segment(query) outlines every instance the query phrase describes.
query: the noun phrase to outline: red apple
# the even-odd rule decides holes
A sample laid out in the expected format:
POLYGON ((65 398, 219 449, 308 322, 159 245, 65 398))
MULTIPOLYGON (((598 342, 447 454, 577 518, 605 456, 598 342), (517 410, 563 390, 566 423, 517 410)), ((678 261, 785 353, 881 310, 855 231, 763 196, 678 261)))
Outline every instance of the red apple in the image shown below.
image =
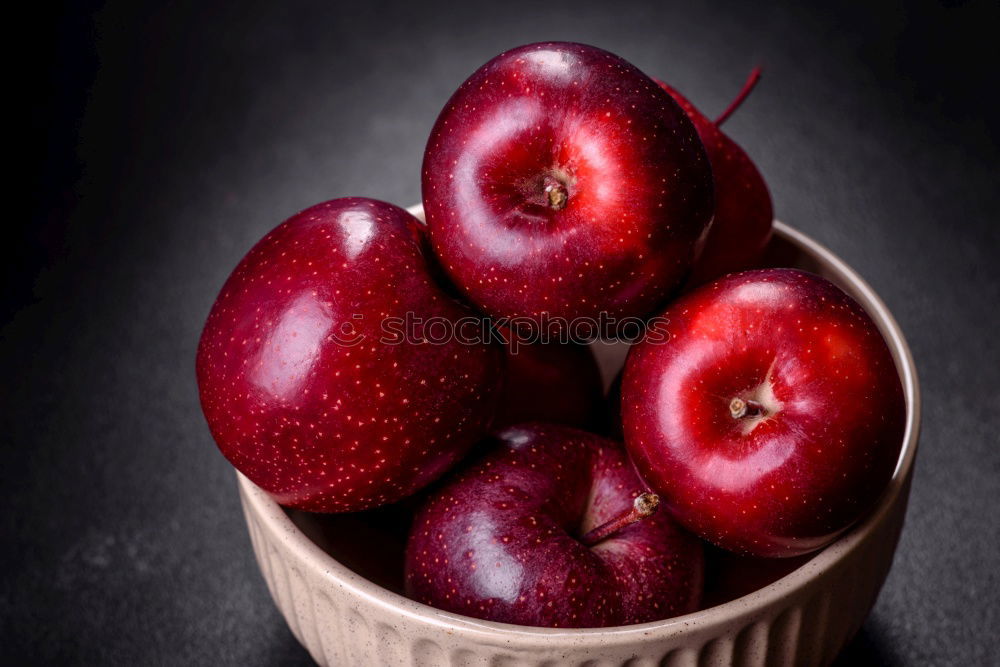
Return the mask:
POLYGON ((709 232, 703 252, 694 264, 688 284, 695 286, 730 272, 751 268, 761 256, 770 239, 773 219, 772 201, 765 181, 756 167, 741 147, 720 130, 720 126, 743 101, 759 79, 761 69, 757 68, 752 73, 744 88, 726 111, 714 122, 706 117, 678 92, 665 83, 659 83, 682 107, 694 124, 707 152, 715 180, 715 219, 709 232))
MULTIPOLYGON (((335 512, 359 510, 399 500, 438 477, 481 438, 493 415, 502 379, 502 348, 480 344, 401 342, 402 323, 384 328, 390 317, 405 321, 408 313, 446 325, 459 323, 472 312, 446 295, 428 274, 426 244, 420 223, 403 209, 373 199, 338 199, 309 208, 276 227, 247 254, 226 282, 206 322, 197 354, 197 374, 203 410, 217 445, 234 466, 283 505, 314 511, 335 512)), ((414 321, 413 336, 428 334, 414 321)))
POLYGON ((701 246, 714 209, 711 168, 694 126, 677 104, 655 82, 623 59, 594 47, 569 43, 543 43, 524 46, 501 54, 475 72, 448 101, 430 135, 423 164, 423 200, 432 243, 446 271, 469 298, 494 317, 522 317, 539 324, 546 314, 553 318, 595 317, 603 311, 614 317, 643 316, 660 304, 685 278, 701 246))
POLYGON ((705 550, 706 571, 701 608, 710 608, 747 595, 767 586, 792 572, 811 560, 814 554, 809 554, 786 558, 763 558, 736 554, 707 544, 705 550))
POLYGON ((572 343, 521 343, 508 346, 506 385, 495 422, 498 427, 522 422, 535 421, 563 424, 586 429, 600 423, 603 406, 603 387, 599 368, 589 346, 572 343))
POLYGON ((431 495, 415 516, 407 546, 405 579, 407 594, 437 608, 489 620, 546 627, 604 627, 652 621, 696 610, 702 587, 703 559, 700 541, 677 527, 665 512, 655 512, 656 496, 647 493, 618 443, 564 426, 529 424, 510 427, 499 433, 493 449, 478 463, 460 470, 431 495))
POLYGON ((685 526, 707 540, 732 551, 766 557, 799 555, 826 545, 874 504, 892 475, 902 443, 905 411, 901 384, 889 350, 873 322, 859 304, 826 279, 794 269, 769 269, 732 274, 681 297, 661 314, 670 322, 668 343, 640 342, 629 351, 622 386, 622 415, 626 445, 640 473, 685 526))

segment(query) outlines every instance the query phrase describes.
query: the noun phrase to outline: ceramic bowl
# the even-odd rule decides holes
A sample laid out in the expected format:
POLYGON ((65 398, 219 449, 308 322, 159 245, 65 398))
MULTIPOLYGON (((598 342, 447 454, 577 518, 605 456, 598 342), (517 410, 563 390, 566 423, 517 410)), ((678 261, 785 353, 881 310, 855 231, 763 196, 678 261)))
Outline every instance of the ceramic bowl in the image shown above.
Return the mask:
MULTIPOLYGON (((916 370, 904 337, 885 305, 861 277, 829 250, 789 226, 776 221, 769 264, 804 268, 829 278, 859 301, 873 318, 890 346, 905 392, 907 419, 902 452, 891 482, 874 510, 845 534, 789 574, 745 596, 688 615, 645 624, 597 629, 548 629, 489 622, 442 611, 402 596, 402 549, 405 538, 405 509, 389 508, 359 515, 320 516, 286 511, 241 474, 238 485, 255 555, 272 596, 295 636, 320 665, 378 665, 518 667, 588 666, 815 665, 829 664, 864 622, 890 569, 904 518, 917 448, 920 408, 916 370)), ((595 349, 607 378, 623 360, 622 349, 595 349)))

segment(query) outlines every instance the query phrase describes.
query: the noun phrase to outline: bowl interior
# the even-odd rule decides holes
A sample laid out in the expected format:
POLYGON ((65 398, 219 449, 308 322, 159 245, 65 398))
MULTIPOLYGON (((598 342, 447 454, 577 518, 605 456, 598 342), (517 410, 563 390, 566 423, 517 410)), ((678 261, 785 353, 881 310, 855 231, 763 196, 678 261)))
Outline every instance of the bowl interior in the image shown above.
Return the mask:
MULTIPOLYGON (((291 521, 307 538, 340 564, 379 587, 403 595, 403 554, 413 508, 422 501, 423 492, 398 504, 358 514, 322 515, 284 509, 291 521)), ((803 235, 780 223, 776 223, 776 230, 761 266, 799 268, 819 274, 833 281, 863 304, 879 325, 892 348, 906 392, 909 421, 905 443, 896 472, 896 477, 914 439, 916 395, 915 383, 908 351, 891 317, 867 286, 841 261, 803 235)), ((762 588, 788 575, 822 554, 824 550, 803 557, 774 560, 741 558, 710 547, 707 551, 709 581, 716 582, 705 591, 704 608, 719 605, 762 588)), ((623 365, 628 346, 624 344, 596 343, 591 347, 600 365, 606 388, 623 365)))

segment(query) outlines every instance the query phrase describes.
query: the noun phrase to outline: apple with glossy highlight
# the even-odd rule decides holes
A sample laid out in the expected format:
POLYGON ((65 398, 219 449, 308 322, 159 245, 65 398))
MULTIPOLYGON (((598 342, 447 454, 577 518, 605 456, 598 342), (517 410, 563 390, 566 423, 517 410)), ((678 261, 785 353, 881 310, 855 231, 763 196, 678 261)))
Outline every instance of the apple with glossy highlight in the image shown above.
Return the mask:
POLYGON ((405 579, 407 594, 417 600, 445 610, 494 621, 546 627, 605 627, 653 621, 693 611, 698 607, 703 581, 702 543, 676 526, 667 513, 657 511, 658 497, 647 492, 618 443, 568 427, 534 423, 509 427, 498 434, 492 449, 480 461, 458 471, 432 493, 415 516, 407 546, 405 579))
POLYGON ((678 288, 698 254, 714 213, 712 174, 703 145, 690 119, 660 86, 624 59, 600 49, 580 44, 553 42, 527 45, 500 54, 469 77, 449 100, 431 132, 423 163, 423 200, 432 242, 446 272, 472 301, 494 317, 525 318, 538 324, 546 315, 557 318, 595 317, 603 311, 614 317, 645 316, 678 288))
POLYGON ((503 348, 451 340, 443 344, 419 343, 420 331, 415 329, 413 341, 399 341, 382 327, 388 318, 405 319, 407 314, 457 323, 475 313, 446 294, 431 275, 423 226, 402 208, 370 199, 350 198, 321 203, 290 218, 265 236, 241 261, 222 288, 205 325, 197 355, 197 374, 202 408, 219 449, 234 466, 283 505, 318 512, 357 511, 402 499, 441 475, 481 438, 493 417, 503 376, 503 348))
POLYGON ((873 321, 856 301, 822 277, 792 269, 770 269, 731 274, 679 298, 661 314, 669 320, 670 341, 660 345, 641 341, 629 351, 622 384, 622 418, 626 445, 640 474, 662 498, 679 522, 706 540, 735 552, 764 557, 795 556, 826 545, 873 506, 894 472, 903 439, 905 411, 901 383, 889 349, 873 321))

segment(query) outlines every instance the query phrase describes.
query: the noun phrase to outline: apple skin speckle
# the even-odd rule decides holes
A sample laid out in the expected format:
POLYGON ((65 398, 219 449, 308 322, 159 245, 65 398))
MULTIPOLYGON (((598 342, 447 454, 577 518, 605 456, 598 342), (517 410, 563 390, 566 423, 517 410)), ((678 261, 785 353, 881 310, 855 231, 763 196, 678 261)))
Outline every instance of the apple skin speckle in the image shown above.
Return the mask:
POLYGON ((873 506, 892 476, 904 438, 905 408, 901 383, 889 350, 877 327, 859 304, 832 283, 816 275, 793 269, 767 269, 731 274, 699 288, 676 300, 661 315, 669 320, 670 341, 662 345, 643 341, 630 348, 621 388, 622 420, 626 446, 640 474, 656 491, 679 522, 704 539, 736 553, 764 557, 788 557, 808 553, 826 545, 873 506), (745 419, 733 418, 730 402, 735 398, 759 401, 765 412, 745 419))
POLYGON ((679 615, 698 609, 703 582, 703 548, 696 538, 677 527, 666 512, 658 512, 589 547, 578 540, 581 535, 632 507, 633 499, 646 489, 632 468, 620 444, 567 426, 529 423, 512 426, 497 433, 484 457, 448 477, 442 486, 432 492, 415 516, 407 545, 405 578, 407 595, 438 608, 488 620, 543 627, 605 627, 647 622, 679 615))
POLYGON ((712 173, 705 150, 691 121, 671 97, 650 78, 619 57, 595 47, 570 43, 531 44, 498 55, 467 79, 447 103, 430 134, 422 167, 423 199, 432 243, 447 273, 472 301, 494 317, 541 319, 545 313, 555 318, 594 317, 603 310, 614 317, 643 316, 662 303, 682 282, 699 252, 714 212, 712 173))
POLYGON ((391 343, 384 340, 383 318, 404 317, 407 312, 452 321, 475 314, 450 296, 432 280, 422 223, 401 208, 371 199, 353 198, 325 202, 297 214, 271 231, 245 256, 228 279, 211 310, 200 340, 196 366, 202 408, 221 453, 241 472, 285 506, 320 512, 356 511, 389 503, 407 496, 442 475, 486 432, 495 411, 504 374, 504 350, 498 345, 391 343))

